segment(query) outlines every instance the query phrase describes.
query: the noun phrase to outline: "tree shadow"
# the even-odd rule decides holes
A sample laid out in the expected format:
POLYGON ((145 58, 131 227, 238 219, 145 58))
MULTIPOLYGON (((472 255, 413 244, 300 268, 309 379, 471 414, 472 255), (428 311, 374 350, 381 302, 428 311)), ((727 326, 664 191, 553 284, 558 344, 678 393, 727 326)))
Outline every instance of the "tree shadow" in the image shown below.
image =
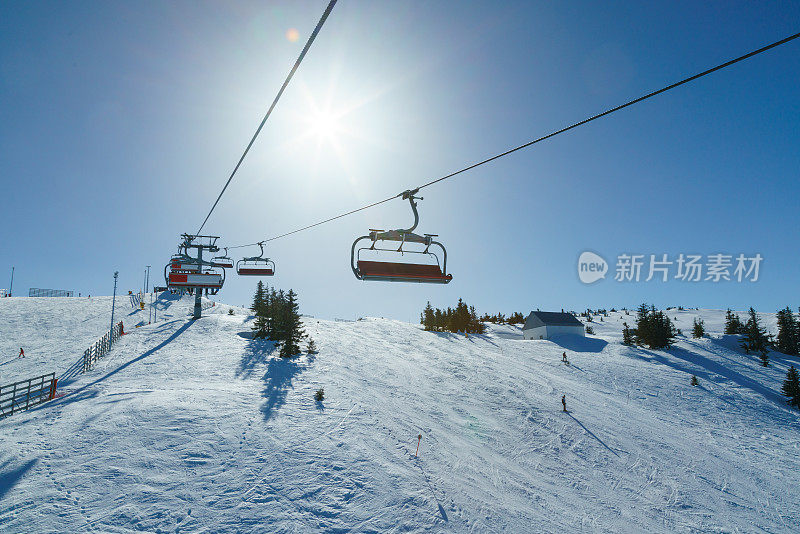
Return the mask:
MULTIPOLYGON (((786 405, 785 399, 776 391, 738 372, 728 368, 717 362, 706 357, 679 347, 672 347, 667 352, 673 356, 686 362, 703 368, 710 373, 723 377, 738 385, 761 395, 768 400, 785 407, 786 405)), ((691 371, 685 367, 677 365, 662 357, 655 355, 661 362, 679 370, 691 373, 691 371)))
POLYGON ((264 339, 252 339, 252 332, 241 332, 237 334, 250 340, 243 353, 236 372, 237 378, 244 379, 249 378, 255 370, 257 366, 266 362, 274 351, 277 345, 277 342, 264 339))
POLYGON ((275 414, 273 413, 284 405, 288 391, 292 386, 292 381, 296 375, 306 367, 298 361, 299 357, 289 358, 285 358, 278 356, 269 360, 266 372, 263 377, 265 383, 265 387, 262 391, 262 396, 266 399, 261 408, 265 421, 267 421, 275 414))
POLYGON ((460 340, 465 340, 474 343, 476 338, 485 341, 494 346, 498 346, 491 338, 489 334, 470 333, 466 336, 462 333, 458 333, 435 331, 426 331, 436 335, 440 338, 453 342, 460 340))
POLYGON ((549 341, 567 350, 574 352, 585 352, 600 353, 609 343, 602 339, 581 336, 579 335, 564 334, 553 336, 549 341))
POLYGON ((33 459, 17 467, 9 468, 13 460, 9 459, 4 461, 2 465, 0 465, 0 500, 16 485, 23 476, 35 466, 39 459, 33 459))

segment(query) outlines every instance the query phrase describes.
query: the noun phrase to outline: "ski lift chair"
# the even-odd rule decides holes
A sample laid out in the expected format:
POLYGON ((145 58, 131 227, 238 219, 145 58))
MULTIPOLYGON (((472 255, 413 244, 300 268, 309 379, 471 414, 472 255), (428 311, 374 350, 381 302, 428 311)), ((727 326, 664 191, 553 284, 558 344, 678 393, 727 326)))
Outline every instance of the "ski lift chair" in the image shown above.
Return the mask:
POLYGON ((273 261, 268 258, 264 258, 263 242, 257 243, 261 249, 261 253, 257 256, 253 257, 245 257, 236 262, 236 266, 237 274, 243 276, 273 276, 275 273, 275 265, 273 261))
POLYGON ((227 255, 227 248, 225 248, 225 255, 219 256, 212 258, 212 262, 213 266, 223 268, 233 268, 234 264, 233 260, 227 255))
POLYGON ((452 275, 446 272, 447 253, 445 247, 433 239, 437 234, 428 234, 420 235, 413 233, 419 222, 419 217, 415 200, 422 197, 414 197, 418 189, 403 192, 402 199, 409 200, 414 216, 414 224, 411 228, 386 231, 371 229, 369 234, 356 239, 351 248, 351 268, 357 279, 362 280, 421 283, 429 283, 448 284, 452 279, 452 275), (379 261, 362 259, 361 255, 364 250, 406 254, 421 254, 433 259, 436 263, 411 263, 379 261), (380 248, 375 245, 380 241, 391 241, 400 242, 399 248, 380 248), (405 243, 417 243, 425 246, 424 250, 403 249, 405 243), (442 259, 441 264, 438 255, 431 251, 431 245, 441 249, 442 259), (360 241, 371 241, 371 246, 356 247, 360 241))

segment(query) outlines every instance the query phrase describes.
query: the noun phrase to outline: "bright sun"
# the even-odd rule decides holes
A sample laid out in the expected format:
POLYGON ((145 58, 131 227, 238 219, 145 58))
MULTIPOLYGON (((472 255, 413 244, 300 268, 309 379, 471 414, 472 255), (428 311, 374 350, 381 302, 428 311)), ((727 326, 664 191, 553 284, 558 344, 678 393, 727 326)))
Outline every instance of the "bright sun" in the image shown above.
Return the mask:
POLYGON ((314 114, 310 119, 310 125, 313 132, 318 138, 332 139, 342 132, 341 126, 339 122, 339 118, 336 113, 320 111, 314 114))

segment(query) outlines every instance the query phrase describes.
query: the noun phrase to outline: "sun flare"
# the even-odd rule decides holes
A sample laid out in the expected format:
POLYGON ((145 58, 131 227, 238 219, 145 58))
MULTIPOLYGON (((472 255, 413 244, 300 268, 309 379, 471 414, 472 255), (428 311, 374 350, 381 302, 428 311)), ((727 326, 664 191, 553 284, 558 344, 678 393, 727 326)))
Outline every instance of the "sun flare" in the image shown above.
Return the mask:
POLYGON ((313 114, 309 119, 310 126, 311 130, 316 137, 331 140, 343 131, 337 114, 326 111, 320 111, 313 114))

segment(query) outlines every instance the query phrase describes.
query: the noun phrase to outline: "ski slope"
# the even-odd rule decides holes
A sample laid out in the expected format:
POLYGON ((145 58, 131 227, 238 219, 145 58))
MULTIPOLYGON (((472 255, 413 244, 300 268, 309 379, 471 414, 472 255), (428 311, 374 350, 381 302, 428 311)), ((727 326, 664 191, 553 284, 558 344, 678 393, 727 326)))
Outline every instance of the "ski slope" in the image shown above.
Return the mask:
MULTIPOLYGON (((112 296, 89 297, 13 297, 0 299, 0 385, 53 372, 62 377, 82 356, 84 351, 111 329, 112 296), (24 349, 26 358, 18 358, 20 347, 24 349)), ((117 295, 114 322, 122 321, 126 332, 148 323, 150 310, 131 307, 129 295, 117 295)), ((179 300, 179 297, 164 292, 155 301, 156 319, 160 321, 186 317, 192 310, 190 299, 179 300)), ((213 303, 204 298, 203 302, 207 305, 213 303)))
MULTIPOLYGON (((772 353, 772 367, 761 367, 756 357, 739 353, 735 339, 720 334, 724 311, 669 311, 688 335, 693 317, 703 317, 712 337, 699 340, 683 338, 668 352, 621 346, 621 323, 633 317, 617 313, 594 323, 596 336, 525 342, 515 326, 490 326, 487 335, 469 337, 421 331, 420 326, 376 317, 347 323, 304 318, 306 331, 316 340, 320 354, 280 360, 271 343, 248 338, 252 320, 243 309, 217 305, 196 322, 186 319, 192 302, 188 299, 162 302, 167 321, 132 329, 94 369, 62 387, 63 397, 0 422, 0 529, 4 532, 577 532, 797 532, 800 528, 798 417, 778 394, 787 367, 798 360, 772 353), (326 400, 317 404, 312 395, 323 386, 326 400), (561 412, 560 395, 566 394, 569 413, 561 412), (418 434, 422 435, 419 458, 414 456, 418 434), (699 377, 700 387, 689 386, 692 373, 699 377), (567 352, 572 365, 560 363, 562 351, 567 352)), ((52 322, 77 320, 78 310, 23 298, 28 313, 52 322)), ((0 337, 34 345, 35 330, 24 335, 0 306, 0 337)), ((50 363, 68 364, 78 356, 65 348, 62 355, 51 338, 50 363)))

